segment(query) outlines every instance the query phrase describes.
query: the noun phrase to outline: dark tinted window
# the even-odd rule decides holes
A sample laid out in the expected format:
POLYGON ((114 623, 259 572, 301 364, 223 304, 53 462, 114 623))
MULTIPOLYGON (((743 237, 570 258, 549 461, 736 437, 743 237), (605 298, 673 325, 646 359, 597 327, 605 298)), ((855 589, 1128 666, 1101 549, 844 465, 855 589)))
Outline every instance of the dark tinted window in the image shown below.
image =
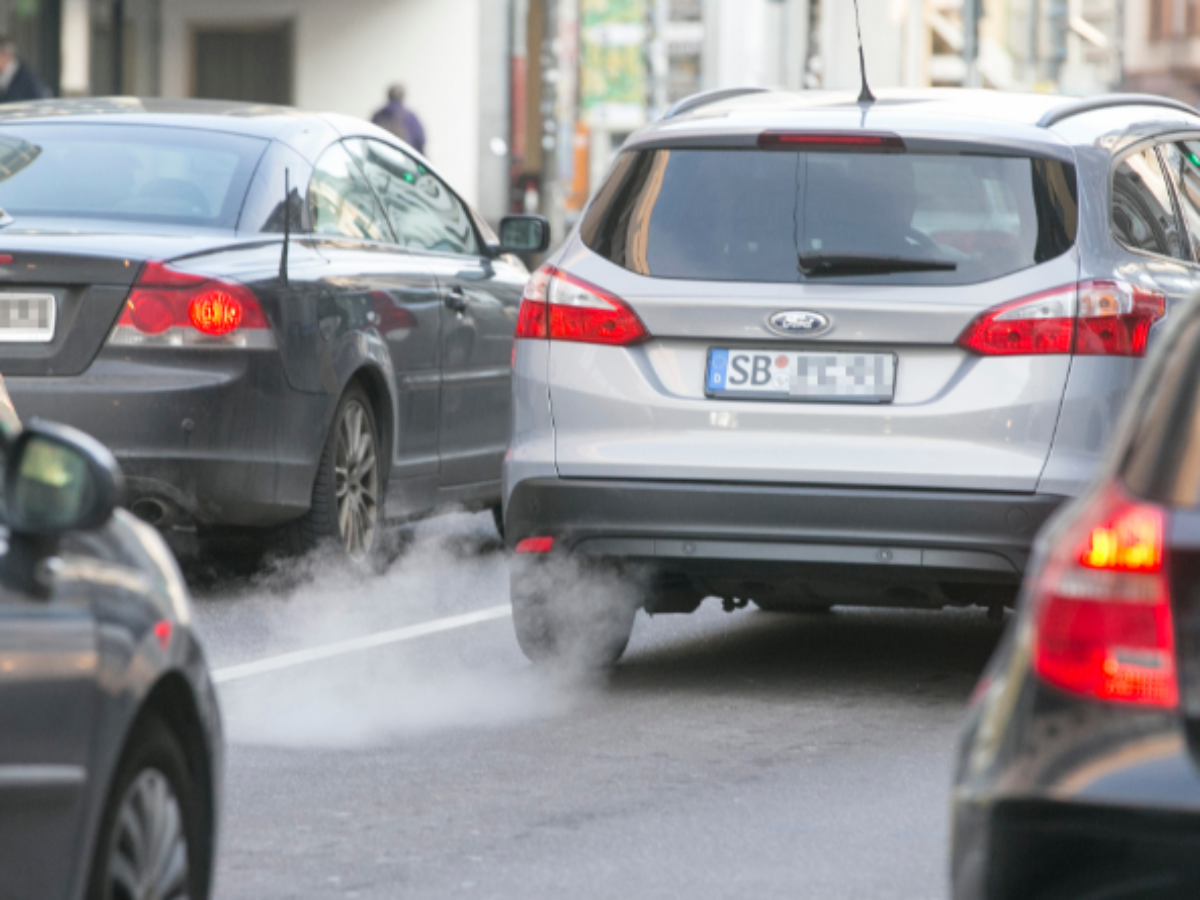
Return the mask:
POLYGON ((479 248, 471 217, 466 208, 448 188, 425 167, 401 151, 383 142, 372 140, 347 142, 362 161, 363 169, 384 206, 388 217, 401 243, 411 248, 478 256, 479 248))
POLYGON ((0 130, 0 207, 15 217, 34 216, 129 220, 212 227, 235 227, 251 176, 268 143, 254 138, 188 129, 107 124, 85 125, 4 125, 0 130))
POLYGON ((389 226, 367 182, 346 149, 337 143, 323 153, 316 166, 309 187, 309 202, 313 231, 319 234, 335 235, 389 242, 393 240, 389 226))
POLYGON ((1128 156, 1118 165, 1113 174, 1111 215, 1113 232, 1118 241, 1132 249, 1183 259, 1187 257, 1180 225, 1176 217, 1165 176, 1153 148, 1128 156))
POLYGON ((1132 440, 1124 462, 1122 476, 1129 489, 1139 497, 1174 506, 1189 507, 1200 506, 1200 319, 1192 317, 1166 354, 1155 361, 1156 370, 1145 375, 1150 386, 1140 398, 1142 411, 1132 430, 1132 440))
POLYGON ((1162 158, 1173 185, 1190 238, 1189 258, 1193 261, 1200 260, 1200 142, 1184 142, 1177 144, 1169 144, 1161 146, 1162 158))
POLYGON ((627 269, 654 277, 787 283, 805 279, 798 266, 800 254, 886 255, 953 265, 952 270, 828 277, 824 280, 909 284, 964 284, 993 279, 1059 256, 1075 242, 1077 211, 1074 167, 1057 161, 1030 158, 907 154, 807 153, 746 150, 646 150, 623 153, 583 220, 582 238, 591 249, 627 269))

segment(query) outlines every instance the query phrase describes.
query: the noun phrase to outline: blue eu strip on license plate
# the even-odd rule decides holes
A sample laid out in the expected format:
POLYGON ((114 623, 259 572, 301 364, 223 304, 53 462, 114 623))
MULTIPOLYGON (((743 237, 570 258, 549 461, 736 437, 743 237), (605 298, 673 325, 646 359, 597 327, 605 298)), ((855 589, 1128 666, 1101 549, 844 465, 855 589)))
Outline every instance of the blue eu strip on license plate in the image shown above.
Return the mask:
POLYGON ((884 403, 893 401, 897 363, 895 354, 807 352, 711 348, 706 377, 706 394, 711 397, 752 400, 781 400, 797 402, 884 403))

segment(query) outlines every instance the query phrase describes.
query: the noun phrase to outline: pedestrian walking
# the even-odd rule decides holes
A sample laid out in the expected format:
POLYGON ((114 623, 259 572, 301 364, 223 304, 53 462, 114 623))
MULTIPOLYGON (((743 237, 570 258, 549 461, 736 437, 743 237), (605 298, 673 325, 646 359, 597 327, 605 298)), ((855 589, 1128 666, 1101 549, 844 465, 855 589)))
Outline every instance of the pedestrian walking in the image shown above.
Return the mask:
POLYGON ((49 97, 50 93, 35 72, 19 59, 17 46, 14 40, 4 34, 0 34, 0 103, 10 103, 41 99, 49 97))
POLYGON ((397 83, 388 90, 388 103, 372 116, 373 123, 387 130, 412 146, 420 153, 424 153, 426 137, 424 128, 415 113, 405 106, 405 87, 397 83))

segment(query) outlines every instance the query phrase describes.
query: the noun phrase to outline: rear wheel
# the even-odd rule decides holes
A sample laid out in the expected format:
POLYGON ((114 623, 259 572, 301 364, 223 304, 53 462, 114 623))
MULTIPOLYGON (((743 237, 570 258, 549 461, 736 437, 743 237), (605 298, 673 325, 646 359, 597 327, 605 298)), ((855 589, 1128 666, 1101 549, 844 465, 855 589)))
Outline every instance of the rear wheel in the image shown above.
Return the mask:
POLYGON ((630 639, 637 612, 636 592, 613 572, 569 560, 532 560, 517 558, 510 564, 510 593, 517 641, 525 656, 534 664, 559 663, 587 668, 604 668, 615 664, 623 654, 630 639))
POLYGON ((352 561, 359 563, 369 560, 379 545, 380 518, 382 490, 378 432, 372 407, 364 390, 357 383, 348 389, 339 403, 322 455, 313 489, 312 505, 308 513, 283 528, 283 542, 287 550, 303 554, 330 540, 352 561))
POLYGON ((204 848, 209 845, 202 802, 177 738, 163 722, 153 718, 140 725, 131 738, 117 772, 103 814, 88 886, 88 900, 200 900, 208 896, 209 864, 204 848))

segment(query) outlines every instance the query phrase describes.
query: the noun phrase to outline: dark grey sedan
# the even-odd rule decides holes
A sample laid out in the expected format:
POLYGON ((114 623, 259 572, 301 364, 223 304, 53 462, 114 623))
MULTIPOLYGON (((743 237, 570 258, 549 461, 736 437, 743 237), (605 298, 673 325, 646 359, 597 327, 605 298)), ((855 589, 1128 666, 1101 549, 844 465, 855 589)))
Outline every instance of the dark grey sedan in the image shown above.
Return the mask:
POLYGON ((75 429, 33 422, 24 433, 3 439, 6 542, 0 552, 0 897, 44 900, 84 897, 111 900, 194 900, 208 896, 214 850, 221 751, 220 717, 205 661, 191 628, 189 596, 171 554, 155 530, 115 507, 121 478, 111 453, 75 429))
POLYGON ((450 505, 483 508, 499 506, 501 465, 508 442, 512 341, 527 270, 509 251, 539 251, 549 238, 544 220, 520 216, 503 222, 499 240, 421 156, 369 122, 287 109, 206 102, 101 100, 42 102, 5 108, 0 119, 0 365, 19 415, 44 417, 78 427, 110 446, 128 475, 122 503, 169 535, 195 532, 206 545, 272 543, 300 551, 332 538, 355 560, 371 555, 383 525, 450 505))

